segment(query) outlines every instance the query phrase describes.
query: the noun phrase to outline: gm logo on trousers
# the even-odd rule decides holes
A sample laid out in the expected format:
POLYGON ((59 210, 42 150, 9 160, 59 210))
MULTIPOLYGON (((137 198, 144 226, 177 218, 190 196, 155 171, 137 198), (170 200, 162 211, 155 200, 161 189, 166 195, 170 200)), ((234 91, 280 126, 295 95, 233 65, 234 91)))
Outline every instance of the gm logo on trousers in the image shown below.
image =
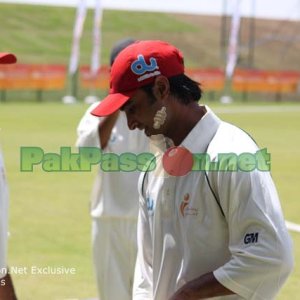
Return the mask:
POLYGON ((258 232, 254 233, 250 233, 246 234, 244 238, 244 242, 245 244, 256 243, 258 242, 258 232))

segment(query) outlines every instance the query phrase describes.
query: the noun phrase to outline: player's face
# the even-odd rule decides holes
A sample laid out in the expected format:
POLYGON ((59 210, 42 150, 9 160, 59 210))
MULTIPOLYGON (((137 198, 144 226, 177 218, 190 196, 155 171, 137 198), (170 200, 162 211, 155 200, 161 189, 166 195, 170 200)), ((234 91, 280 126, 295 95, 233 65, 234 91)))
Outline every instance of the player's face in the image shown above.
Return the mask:
POLYGON ((154 134, 164 133, 160 131, 162 130, 157 130, 153 128, 154 121, 154 117, 157 111, 161 108, 161 104, 159 100, 151 98, 144 90, 138 89, 134 95, 130 99, 121 109, 122 111, 126 112, 127 122, 129 129, 133 130, 137 128, 144 131, 147 136, 156 135, 154 134))

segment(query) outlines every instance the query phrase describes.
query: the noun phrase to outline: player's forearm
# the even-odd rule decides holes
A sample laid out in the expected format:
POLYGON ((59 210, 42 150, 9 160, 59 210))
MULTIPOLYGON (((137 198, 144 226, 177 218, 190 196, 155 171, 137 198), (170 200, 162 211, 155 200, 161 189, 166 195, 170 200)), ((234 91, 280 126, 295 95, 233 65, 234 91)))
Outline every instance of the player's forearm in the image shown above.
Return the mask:
POLYGON ((219 283, 214 276, 213 273, 208 273, 195 279, 187 283, 176 292, 169 300, 193 300, 204 299, 214 297, 227 295, 234 294, 231 290, 229 290, 219 283))
POLYGON ((13 285, 11 278, 9 274, 6 275, 6 276, 0 279, 1 280, 0 289, 0 299, 3 300, 17 300, 17 297, 16 297, 13 285))
POLYGON ((99 134, 100 145, 103 150, 107 145, 110 138, 111 133, 114 126, 118 117, 119 113, 119 110, 111 115, 103 119, 99 124, 98 130, 99 134))

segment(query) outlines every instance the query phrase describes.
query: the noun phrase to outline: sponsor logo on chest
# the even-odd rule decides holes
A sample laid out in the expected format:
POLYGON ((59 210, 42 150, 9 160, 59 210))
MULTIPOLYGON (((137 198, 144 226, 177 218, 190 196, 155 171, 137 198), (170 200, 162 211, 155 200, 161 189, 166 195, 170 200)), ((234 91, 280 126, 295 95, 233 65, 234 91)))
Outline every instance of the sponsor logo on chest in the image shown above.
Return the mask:
POLYGON ((183 198, 183 199, 180 204, 179 210, 182 217, 191 216, 197 216, 198 214, 198 208, 191 206, 190 201, 190 194, 188 193, 186 193, 183 198))

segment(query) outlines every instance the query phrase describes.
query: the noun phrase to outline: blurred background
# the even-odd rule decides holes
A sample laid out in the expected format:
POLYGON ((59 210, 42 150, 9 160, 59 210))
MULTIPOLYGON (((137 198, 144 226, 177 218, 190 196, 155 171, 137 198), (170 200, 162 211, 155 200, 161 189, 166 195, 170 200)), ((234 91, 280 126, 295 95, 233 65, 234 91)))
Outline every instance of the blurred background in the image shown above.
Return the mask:
POLYGON ((32 172, 20 172, 20 148, 30 146, 41 147, 45 153, 60 153, 60 147, 69 146, 75 153, 76 128, 81 117, 90 103, 104 97, 109 87, 109 56, 111 48, 118 40, 128 37, 139 39, 159 39, 167 41, 181 49, 184 55, 187 72, 194 79, 200 81, 204 90, 204 96, 201 102, 210 105, 223 119, 241 127, 253 135, 262 148, 266 147, 271 154, 271 171, 279 193, 286 219, 295 225, 290 232, 295 245, 296 267, 278 299, 296 299, 300 291, 299 283, 300 277, 300 239, 298 231, 300 204, 299 200, 300 134, 300 0, 273 1, 243 0, 217 0, 213 1, 195 0, 176 1, 116 0, 4 1, 0 1, 0 52, 14 52, 18 58, 17 65, 0 67, 0 140, 5 161, 10 190, 10 218, 9 265, 28 270, 23 275, 19 269, 12 275, 20 300, 85 299, 96 297, 96 290, 91 260, 89 202, 90 192, 96 169, 91 172, 45 172, 41 164, 35 166, 32 172), (31 266, 75 268, 76 274, 31 274, 31 266))
POLYGON ((210 99, 218 99, 224 88, 224 74, 230 53, 236 69, 232 77, 232 93, 238 93, 236 99, 285 100, 295 101, 299 95, 300 60, 299 55, 300 40, 299 33, 300 4, 298 0, 279 1, 235 0, 220 0, 209 3, 205 1, 166 1, 163 6, 157 1, 108 1, 74 1, 46 1, 21 0, 17 1, 0 1, 1 33, 1 48, 16 52, 20 61, 17 66, 7 68, 7 73, 2 75, 0 81, 1 101, 17 100, 60 101, 64 95, 70 94, 81 100, 89 94, 105 95, 108 84, 108 73, 109 53, 112 46, 117 40, 128 36, 138 39, 162 39, 174 44, 183 51, 187 69, 193 69, 193 77, 202 81, 210 99), (78 10, 76 18, 76 7, 78 3, 78 10), (15 77, 10 82, 9 77, 15 77))

